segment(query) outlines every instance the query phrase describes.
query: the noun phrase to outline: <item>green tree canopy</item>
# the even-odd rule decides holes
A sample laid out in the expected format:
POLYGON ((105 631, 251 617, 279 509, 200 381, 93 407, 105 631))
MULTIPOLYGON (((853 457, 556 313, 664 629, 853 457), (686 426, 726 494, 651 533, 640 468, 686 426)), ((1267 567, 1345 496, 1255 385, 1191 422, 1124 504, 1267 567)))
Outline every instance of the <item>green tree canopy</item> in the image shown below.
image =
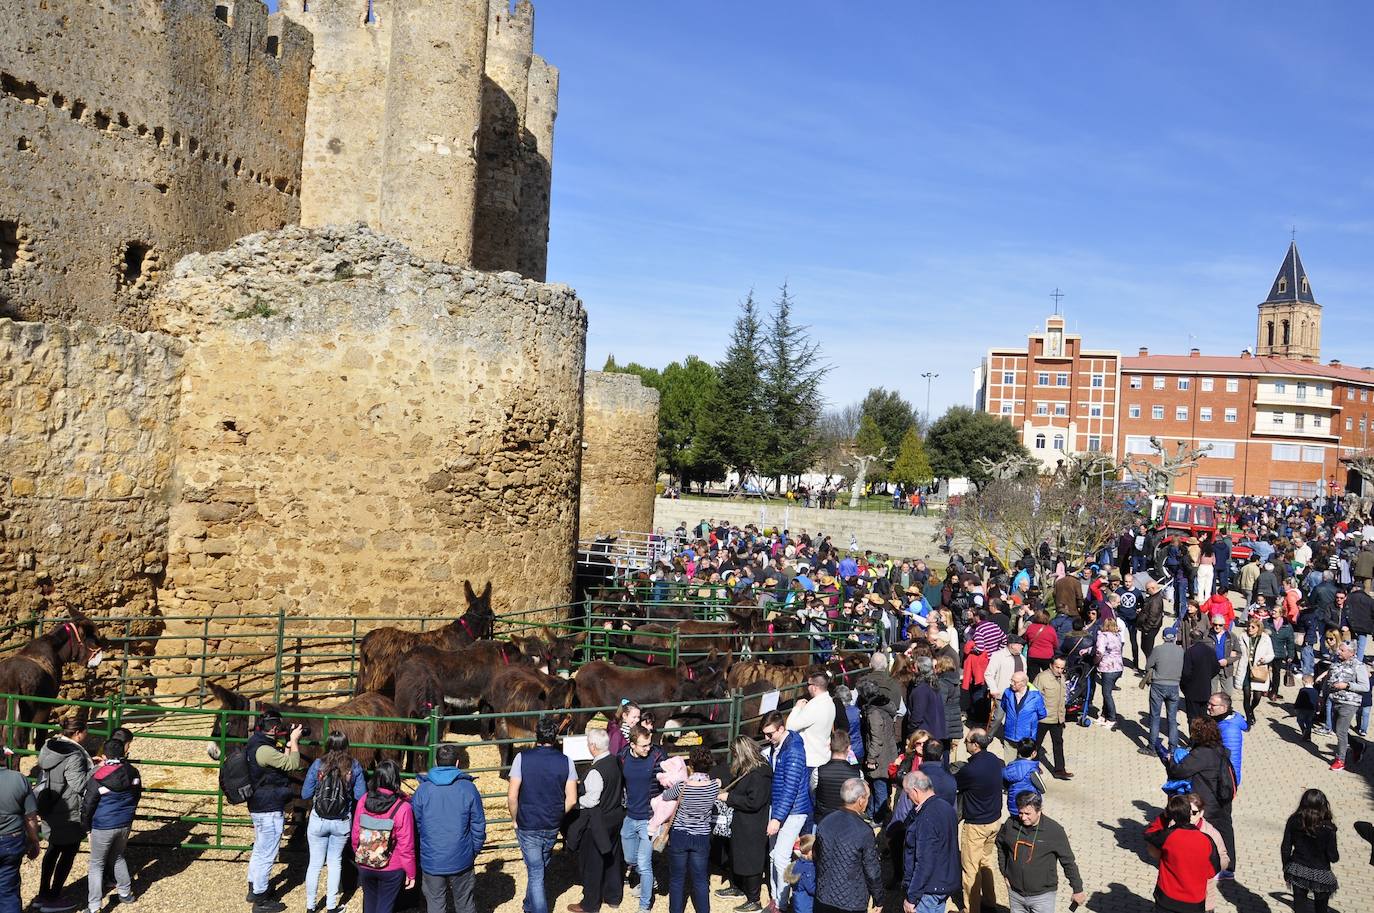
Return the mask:
POLYGON ((906 431, 918 422, 915 410, 896 390, 890 391, 880 387, 870 389, 861 404, 861 415, 871 416, 876 423, 887 446, 889 456, 895 455, 899 449, 906 431))
POLYGON ((980 486, 988 480, 987 474, 977 463, 981 457, 997 460, 1014 451, 1030 456, 1012 425, 999 417, 963 406, 951 408, 931 426, 925 442, 929 452, 931 469, 937 478, 968 478, 980 486))
POLYGON ((727 469, 738 472, 741 479, 758 468, 764 449, 768 419, 762 403, 761 324, 752 290, 741 303, 724 359, 716 366, 718 381, 703 419, 703 449, 727 469))
POLYGON ((861 417, 859 429, 854 441, 856 455, 877 457, 881 460, 890 458, 894 451, 888 447, 877 423, 871 415, 866 414, 861 417))
POLYGON ((764 338, 762 368, 764 413, 771 420, 765 436, 766 446, 760 465, 761 471, 774 478, 799 475, 812 467, 819 450, 819 420, 823 404, 820 385, 828 370, 822 359, 819 344, 813 341, 806 326, 795 323, 792 316, 793 302, 786 283, 781 289, 764 338))
POLYGON ((890 480, 908 487, 932 482, 934 475, 921 438, 914 425, 908 428, 901 441, 897 456, 888 474, 890 480))
POLYGON ((716 370, 711 364, 695 356, 687 356, 681 363, 673 362, 660 371, 633 363, 618 367, 608 359, 608 368, 639 376, 644 384, 658 390, 660 395, 657 462, 659 471, 669 473, 688 484, 693 481, 710 481, 723 477, 722 465, 705 441, 705 417, 718 386, 716 370))

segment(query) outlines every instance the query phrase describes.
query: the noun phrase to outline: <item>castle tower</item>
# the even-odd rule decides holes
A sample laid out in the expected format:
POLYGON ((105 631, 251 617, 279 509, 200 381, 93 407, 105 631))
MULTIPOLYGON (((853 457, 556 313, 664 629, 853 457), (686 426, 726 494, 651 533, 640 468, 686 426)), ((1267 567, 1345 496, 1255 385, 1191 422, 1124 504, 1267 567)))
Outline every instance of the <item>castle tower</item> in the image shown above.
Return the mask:
POLYGON ((1258 306, 1256 355, 1318 362, 1320 355, 1321 305, 1316 302, 1295 242, 1292 241, 1266 300, 1258 306))
POLYGON ((522 0, 512 11, 504 0, 492 0, 488 15, 485 72, 483 79, 481 130, 478 145, 478 191, 472 263, 477 269, 519 271, 521 248, 521 135, 525 117, 527 91, 533 51, 533 6, 526 0, 522 0))

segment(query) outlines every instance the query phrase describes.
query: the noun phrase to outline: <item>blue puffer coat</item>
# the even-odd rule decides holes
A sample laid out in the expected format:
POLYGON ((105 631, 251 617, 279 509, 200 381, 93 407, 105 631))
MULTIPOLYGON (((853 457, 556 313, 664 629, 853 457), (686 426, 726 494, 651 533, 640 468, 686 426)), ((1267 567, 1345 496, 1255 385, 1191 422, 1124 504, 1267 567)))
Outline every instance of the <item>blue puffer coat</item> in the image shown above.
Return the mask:
POLYGON ((1032 780, 1032 775, 1038 772, 1040 766, 1038 761, 1033 758, 1017 760, 1005 766, 1003 773, 1003 781, 1006 786, 1008 811, 1013 816, 1018 814, 1020 808, 1015 798, 1026 791, 1040 792, 1032 780))
POLYGON ((411 800, 415 826, 418 833, 420 865, 425 874, 452 875, 471 869, 485 842, 486 824, 481 798, 472 776, 455 767, 436 766, 423 776, 411 800))
POLYGON ((1235 778, 1236 787, 1239 788, 1241 781, 1243 742, 1243 734, 1248 731, 1249 725, 1243 714, 1233 711, 1216 720, 1220 733, 1223 745, 1228 751, 1235 778))
POLYGON ((1001 703, 1004 715, 1004 739, 1010 743, 1026 738, 1036 738, 1039 721, 1046 717, 1047 713, 1042 693, 1032 685, 1028 685, 1027 690, 1018 705, 1015 692, 1009 688, 1003 692, 1001 703))
POLYGON ((788 732, 781 746, 774 749, 770 818, 783 823, 790 814, 810 815, 813 809, 810 791, 810 775, 806 763, 805 748, 800 735, 795 732, 788 732))

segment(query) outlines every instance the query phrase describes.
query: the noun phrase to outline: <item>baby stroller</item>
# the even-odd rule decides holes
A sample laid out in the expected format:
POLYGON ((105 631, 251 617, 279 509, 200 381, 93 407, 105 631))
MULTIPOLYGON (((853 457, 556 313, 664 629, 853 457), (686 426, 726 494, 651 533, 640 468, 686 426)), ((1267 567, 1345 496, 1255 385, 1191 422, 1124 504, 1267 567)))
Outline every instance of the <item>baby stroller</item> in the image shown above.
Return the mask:
POLYGON ((1066 656, 1065 685, 1066 703, 1066 720, 1076 720, 1083 710, 1088 700, 1094 669, 1095 650, 1092 642, 1085 637, 1083 643, 1073 652, 1066 656))

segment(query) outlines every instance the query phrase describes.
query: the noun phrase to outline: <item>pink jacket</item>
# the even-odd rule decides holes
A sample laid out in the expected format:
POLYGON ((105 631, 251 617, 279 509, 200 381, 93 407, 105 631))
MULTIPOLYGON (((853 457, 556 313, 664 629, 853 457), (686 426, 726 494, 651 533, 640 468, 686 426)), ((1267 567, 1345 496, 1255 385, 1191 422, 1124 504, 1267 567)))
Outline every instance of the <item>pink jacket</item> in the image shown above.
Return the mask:
MULTIPOLYGON (((649 836, 656 836, 671 819, 678 806, 678 800, 666 800, 660 795, 650 800, 652 814, 648 830, 649 836)), ((684 759, 679 756, 670 756, 662 762, 658 780, 661 786, 666 790, 688 779, 688 771, 684 759)))
MULTIPOLYGON (((379 871, 403 871, 408 879, 414 880, 416 875, 415 827, 412 808, 408 800, 402 797, 385 812, 368 811, 365 807, 371 794, 367 793, 358 801, 352 818, 351 841, 354 851, 358 848, 360 837, 360 819, 364 813, 377 818, 388 818, 393 820, 393 846, 388 865, 379 871)), ((389 791, 381 789, 381 795, 392 796, 389 791)))

